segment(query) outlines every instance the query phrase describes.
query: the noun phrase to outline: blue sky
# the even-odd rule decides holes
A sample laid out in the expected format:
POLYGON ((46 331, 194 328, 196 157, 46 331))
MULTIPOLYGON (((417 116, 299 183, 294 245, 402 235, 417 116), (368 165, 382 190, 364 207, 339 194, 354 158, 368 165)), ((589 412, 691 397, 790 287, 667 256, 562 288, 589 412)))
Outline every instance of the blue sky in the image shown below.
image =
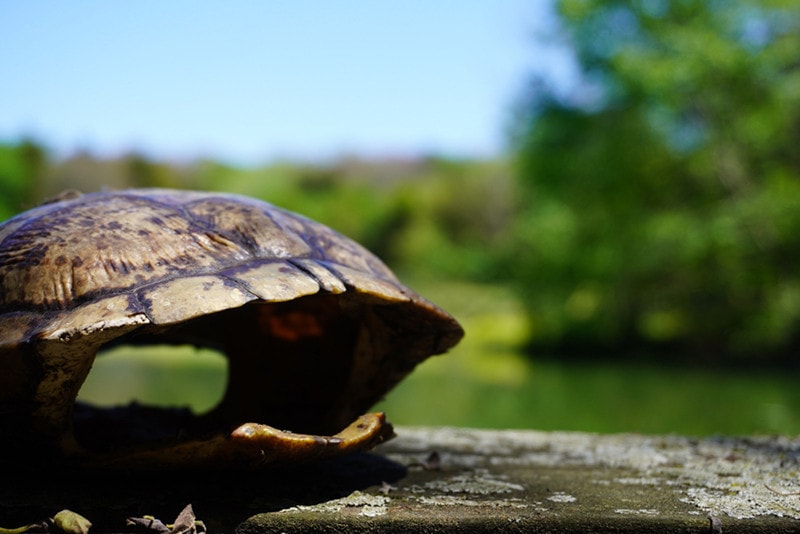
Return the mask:
POLYGON ((4 2, 0 22, 0 74, 0 140, 13 140, 30 135, 63 155, 82 148, 110 156, 135 149, 158 158, 184 159, 204 155, 249 164, 276 158, 322 159, 350 153, 371 156, 410 156, 426 152, 458 156, 489 156, 503 152, 511 107, 531 73, 540 70, 565 79, 564 56, 537 45, 533 35, 554 25, 549 0, 335 1, 246 1, 206 2, 141 0, 136 2, 12 0, 4 2))

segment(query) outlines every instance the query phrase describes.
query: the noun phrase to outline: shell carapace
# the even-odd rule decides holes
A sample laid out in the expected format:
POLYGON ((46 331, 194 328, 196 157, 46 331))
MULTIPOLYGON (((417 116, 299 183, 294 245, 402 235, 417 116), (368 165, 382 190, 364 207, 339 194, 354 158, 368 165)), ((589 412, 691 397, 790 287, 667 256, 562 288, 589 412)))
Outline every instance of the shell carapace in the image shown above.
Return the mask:
POLYGON ((442 353, 458 343, 464 332, 453 317, 400 283, 380 260, 357 243, 316 222, 258 200, 229 194, 149 189, 67 195, 23 213, 0 225, 0 426, 5 458, 44 453, 62 462, 109 467, 232 465, 252 466, 315 458, 368 448, 392 436, 392 429, 381 414, 366 414, 367 410, 416 366, 430 355, 442 353), (168 343, 216 348, 228 358, 228 384, 220 404, 202 417, 137 406, 101 410, 74 402, 100 348, 118 344, 144 345, 168 343))

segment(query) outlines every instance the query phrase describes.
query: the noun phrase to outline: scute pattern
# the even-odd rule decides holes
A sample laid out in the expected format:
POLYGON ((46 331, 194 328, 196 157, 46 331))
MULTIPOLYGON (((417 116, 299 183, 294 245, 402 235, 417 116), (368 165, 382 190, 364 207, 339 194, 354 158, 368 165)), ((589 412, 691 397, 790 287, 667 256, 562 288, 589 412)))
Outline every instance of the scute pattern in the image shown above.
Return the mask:
MULTIPOLYGON (((37 209, 34 218, 13 219, 4 224, 15 228, 0 241, 0 311, 11 309, 45 310, 67 309, 79 302, 181 276, 215 273, 260 259, 306 259, 350 266, 369 276, 379 276, 392 285, 398 285, 393 274, 362 247, 320 224, 264 203, 230 195, 207 195, 152 192, 90 194, 37 209)), ((325 288, 339 286, 334 282, 322 282, 325 288)), ((311 267, 309 276, 313 278, 319 270, 311 267)))
POLYGON ((265 302, 283 302, 306 295, 317 293, 320 289, 320 285, 313 277, 287 261, 279 261, 261 260, 232 268, 222 272, 222 275, 239 282, 250 292, 265 302))
POLYGON ((232 240, 245 246, 254 257, 267 258, 286 258, 308 256, 311 248, 300 236, 281 227, 275 222, 263 205, 223 198, 212 198, 193 202, 187 205, 187 213, 196 221, 215 232, 228 236, 232 240))
POLYGON ((245 248, 217 232, 197 230, 180 210, 148 199, 97 194, 51 205, 52 209, 24 223, 0 243, 0 310, 10 308, 39 310, 68 308, 77 302, 186 273, 203 272, 215 268, 218 262, 244 261, 249 255, 245 248))

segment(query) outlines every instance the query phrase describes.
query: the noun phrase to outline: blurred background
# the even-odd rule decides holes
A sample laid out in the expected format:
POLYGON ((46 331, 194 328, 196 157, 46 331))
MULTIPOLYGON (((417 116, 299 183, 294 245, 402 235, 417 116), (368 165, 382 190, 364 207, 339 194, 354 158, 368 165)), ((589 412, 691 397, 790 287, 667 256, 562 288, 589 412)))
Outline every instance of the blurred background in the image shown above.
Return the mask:
MULTIPOLYGON (((384 259, 409 285, 450 311, 464 324, 468 337, 451 353, 427 361, 381 404, 394 423, 686 434, 800 433, 800 270, 800 7, 795 0, 533 0, 412 2, 137 2, 124 5, 85 0, 61 4, 22 0, 3 3, 0 19, 0 220, 63 190, 156 186, 227 191, 255 196, 315 218, 360 241, 384 259)), ((82 395, 96 402, 186 402, 205 410, 221 397, 225 368, 219 355, 183 348, 166 360, 162 353, 105 355, 92 373, 82 395)))

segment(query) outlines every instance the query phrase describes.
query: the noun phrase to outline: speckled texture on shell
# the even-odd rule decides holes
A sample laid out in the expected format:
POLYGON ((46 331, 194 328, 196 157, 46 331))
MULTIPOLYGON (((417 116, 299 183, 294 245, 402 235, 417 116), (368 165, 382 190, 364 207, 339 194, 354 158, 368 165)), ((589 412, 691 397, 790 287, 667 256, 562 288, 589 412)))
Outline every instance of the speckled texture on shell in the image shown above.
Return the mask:
MULTIPOLYGON (((347 422, 378 399, 424 358, 448 350, 464 333, 451 316, 401 284, 380 260, 356 243, 321 224, 255 199, 226 194, 150 189, 85 194, 40 206, 0 224, 0 420, 31 427, 30 433, 69 442, 70 408, 100 346, 124 336, 140 335, 158 342, 161 333, 179 331, 183 324, 197 325, 180 342, 197 338, 199 345, 225 344, 252 347, 275 337, 285 341, 306 331, 349 328, 355 332, 341 345, 354 344, 352 352, 339 358, 349 369, 336 375, 349 391, 325 392, 333 406, 322 427, 347 422), (227 317, 238 308, 257 311, 242 320, 203 323, 207 317, 227 317), (298 300, 297 308, 276 312, 265 305, 298 300), (309 326, 308 319, 316 308, 329 309, 309 326), (299 325, 299 333, 288 333, 279 324, 299 325), (226 328, 234 334, 217 338, 211 331, 226 328), (340 312, 351 319, 345 325, 337 318, 340 312)), ((286 351, 266 358, 288 358, 286 351)), ((247 373, 262 369, 248 364, 247 373)))
MULTIPOLYGON (((364 290, 382 298, 408 299, 392 273, 376 258, 360 246, 322 225, 258 201, 233 196, 168 193, 143 190, 87 195, 68 201, 51 204, 50 209, 30 217, 23 214, 0 227, 0 311, 21 310, 41 311, 70 309, 81 303, 126 291, 145 302, 148 295, 134 291, 171 279, 193 275, 210 275, 229 285, 240 285, 250 299, 259 298, 258 289, 238 278, 237 274, 252 270, 261 262, 275 262, 288 273, 298 273, 291 260, 310 260, 325 267, 336 265, 376 280, 364 290)), ((313 276, 302 274, 316 290, 304 290, 313 294, 320 286, 313 276)))

